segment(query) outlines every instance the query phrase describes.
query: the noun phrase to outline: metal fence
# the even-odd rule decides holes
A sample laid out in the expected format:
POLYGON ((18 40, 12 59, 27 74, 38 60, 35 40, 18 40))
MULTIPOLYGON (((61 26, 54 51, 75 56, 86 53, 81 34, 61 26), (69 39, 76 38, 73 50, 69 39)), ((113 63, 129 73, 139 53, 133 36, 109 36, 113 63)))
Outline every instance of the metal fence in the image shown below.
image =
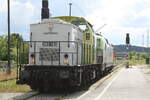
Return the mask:
MULTIPOLYGON (((4 61, 1 61, 0 64, 0 71, 1 73, 5 73, 7 69, 8 65, 8 62, 4 61)), ((11 68, 13 68, 17 66, 17 64, 15 63, 11 63, 11 68)))

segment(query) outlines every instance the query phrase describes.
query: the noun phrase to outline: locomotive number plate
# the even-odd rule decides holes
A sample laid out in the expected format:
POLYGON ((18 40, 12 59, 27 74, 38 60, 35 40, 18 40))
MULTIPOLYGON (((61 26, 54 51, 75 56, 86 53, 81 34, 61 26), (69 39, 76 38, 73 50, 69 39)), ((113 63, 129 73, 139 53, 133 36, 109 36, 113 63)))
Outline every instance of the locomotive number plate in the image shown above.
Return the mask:
POLYGON ((47 47, 57 47, 57 42, 42 42, 42 46, 47 47))

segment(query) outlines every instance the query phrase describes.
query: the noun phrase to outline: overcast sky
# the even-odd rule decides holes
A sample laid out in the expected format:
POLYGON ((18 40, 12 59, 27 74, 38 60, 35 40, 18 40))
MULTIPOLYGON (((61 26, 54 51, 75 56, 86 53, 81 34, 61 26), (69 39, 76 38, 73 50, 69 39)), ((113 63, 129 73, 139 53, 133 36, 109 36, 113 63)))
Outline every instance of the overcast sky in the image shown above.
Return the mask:
MULTIPOLYGON (((147 43, 147 31, 150 27, 150 0, 49 0, 49 2, 50 12, 52 16, 63 16, 68 15, 69 9, 68 3, 71 2, 73 3, 72 8, 72 15, 75 16, 84 17, 93 25, 95 30, 102 26, 106 24, 99 32, 101 32, 111 43, 116 44, 125 44, 125 39, 126 33, 130 33, 131 40, 131 44, 141 46, 143 43, 143 37, 144 35, 144 43, 146 47, 147 43)), ((15 32, 19 33, 23 35, 24 39, 28 40, 29 38, 29 34, 30 30, 29 26, 31 23, 35 23, 40 21, 41 9, 41 1, 43 0, 10 0, 11 2, 11 32, 15 32)), ((7 34, 7 0, 0 0, 0 35, 5 34, 7 34)))

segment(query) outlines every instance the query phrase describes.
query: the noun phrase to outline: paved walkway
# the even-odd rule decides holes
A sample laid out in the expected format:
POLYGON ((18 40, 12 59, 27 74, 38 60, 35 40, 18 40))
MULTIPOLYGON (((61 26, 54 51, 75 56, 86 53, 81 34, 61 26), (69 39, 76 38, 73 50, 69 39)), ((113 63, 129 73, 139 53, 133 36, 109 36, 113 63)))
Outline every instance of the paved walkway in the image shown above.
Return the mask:
POLYGON ((133 68, 129 68, 131 69, 124 69, 119 73, 119 77, 118 75, 117 77, 109 87, 105 93, 99 98, 97 99, 100 100, 150 100, 150 84, 145 78, 144 73, 141 72, 141 69, 133 68))

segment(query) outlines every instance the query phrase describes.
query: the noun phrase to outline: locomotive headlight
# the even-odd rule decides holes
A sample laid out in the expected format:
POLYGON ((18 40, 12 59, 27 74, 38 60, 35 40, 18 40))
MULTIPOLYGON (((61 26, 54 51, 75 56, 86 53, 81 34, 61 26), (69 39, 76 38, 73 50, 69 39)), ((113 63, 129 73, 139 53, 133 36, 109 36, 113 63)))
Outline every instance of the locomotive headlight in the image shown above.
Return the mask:
POLYGON ((53 25, 52 24, 48 24, 48 27, 51 31, 53 27, 53 25))
POLYGON ((34 64, 35 62, 35 55, 33 54, 31 54, 31 63, 34 64))
POLYGON ((68 54, 65 54, 64 57, 64 64, 69 64, 69 58, 68 54))

